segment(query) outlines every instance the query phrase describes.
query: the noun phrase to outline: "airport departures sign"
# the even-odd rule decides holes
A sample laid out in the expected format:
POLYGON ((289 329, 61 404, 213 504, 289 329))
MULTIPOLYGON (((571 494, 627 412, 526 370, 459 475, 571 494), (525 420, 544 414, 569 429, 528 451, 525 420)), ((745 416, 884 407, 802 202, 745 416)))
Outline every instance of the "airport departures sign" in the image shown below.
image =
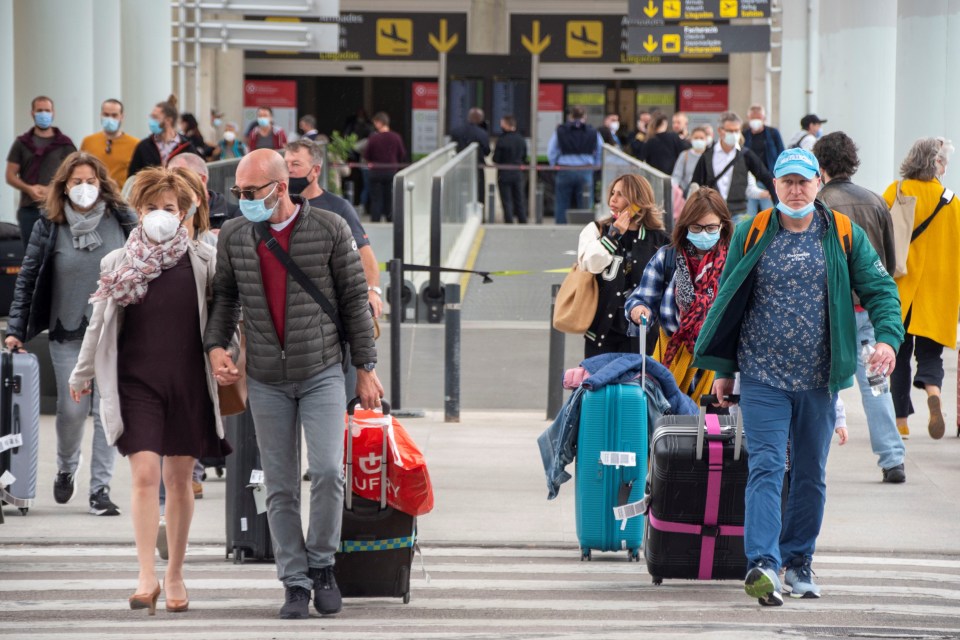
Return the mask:
POLYGON ((631 20, 662 24, 666 21, 674 20, 721 21, 734 19, 769 18, 771 0, 629 0, 628 14, 631 20))

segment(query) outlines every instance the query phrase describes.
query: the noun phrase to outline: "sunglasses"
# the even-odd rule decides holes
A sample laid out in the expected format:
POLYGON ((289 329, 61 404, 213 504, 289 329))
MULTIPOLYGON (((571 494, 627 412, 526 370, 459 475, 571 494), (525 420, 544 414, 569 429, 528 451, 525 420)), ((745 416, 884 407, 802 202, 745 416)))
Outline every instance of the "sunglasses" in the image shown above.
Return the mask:
POLYGON ((242 189, 235 185, 236 186, 231 187, 230 192, 236 199, 254 200, 257 192, 262 189, 278 182, 279 181, 271 181, 260 186, 242 189))
POLYGON ((105 153, 107 154, 111 154, 112 150, 112 143, 111 139, 107 138, 106 140, 105 149, 105 153))
POLYGON ((721 228, 721 224, 711 224, 705 225, 693 224, 688 225, 688 230, 694 233, 700 233, 705 231, 708 233, 714 233, 718 232, 721 228))

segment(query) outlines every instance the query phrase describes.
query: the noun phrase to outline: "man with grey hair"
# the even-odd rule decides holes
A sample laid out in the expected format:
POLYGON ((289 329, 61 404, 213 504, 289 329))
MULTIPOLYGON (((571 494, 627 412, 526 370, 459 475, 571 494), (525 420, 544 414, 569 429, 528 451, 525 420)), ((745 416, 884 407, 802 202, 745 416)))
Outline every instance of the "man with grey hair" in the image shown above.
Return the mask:
MULTIPOLYGON (((747 126, 743 128, 744 140, 744 146, 752 150, 765 164, 768 169, 772 172, 777 159, 780 154, 785 148, 780 131, 777 128, 767 125, 765 108, 762 104, 756 103, 749 106, 747 126)), ((773 206, 772 201, 769 197, 763 198, 749 197, 747 204, 747 215, 753 215, 762 210, 773 206)), ((771 185, 764 183, 760 189, 772 190, 771 185)))
POLYGON ((230 204, 223 194, 208 189, 209 170, 205 161, 198 155, 191 153, 183 153, 171 159, 168 164, 168 168, 184 167, 194 172, 200 179, 206 190, 209 208, 210 226, 213 233, 218 234, 224 222, 240 215, 237 205, 230 204))
POLYGON ((747 198, 771 198, 776 201, 776 194, 757 187, 756 182, 772 186, 773 178, 763 161, 750 149, 740 147, 742 121, 738 115, 732 112, 724 112, 719 119, 718 143, 707 149, 702 155, 693 172, 692 183, 716 189, 725 200, 736 223, 747 215, 747 198), (754 178, 755 182, 751 182, 750 175, 754 178))
MULTIPOLYGON (((942 137, 917 139, 899 168, 903 180, 892 183, 884 193, 884 199, 891 208, 897 200, 915 198, 914 213, 906 260, 906 273, 897 278, 906 337, 897 355, 897 366, 890 381, 898 428, 902 436, 909 436, 908 418, 914 411, 910 396, 911 386, 925 390, 929 412, 928 433, 934 439, 942 438, 946 429, 940 396, 944 375, 942 352, 944 347, 956 348, 958 313, 960 309, 960 263, 957 259, 957 248, 960 243, 960 201, 941 182, 954 149, 950 141, 942 137), (910 364, 914 354, 918 363, 915 375, 911 374, 910 364)), ((898 228, 896 218, 894 222, 895 236, 898 228)))
POLYGON ((268 523, 273 540, 278 576, 285 586, 285 601, 278 615, 284 619, 307 619, 312 589, 314 608, 323 616, 340 612, 342 604, 332 567, 339 544, 344 487, 342 471, 344 447, 344 387, 342 343, 348 343, 357 373, 356 393, 363 409, 378 407, 384 391, 375 373, 376 351, 366 283, 353 235, 344 219, 313 210, 305 198, 290 194, 287 168, 282 157, 273 150, 257 149, 239 162, 232 192, 239 198, 242 218, 227 222, 220 235, 212 300, 203 342, 214 374, 220 384, 233 384, 241 376, 226 349, 236 328, 242 305, 246 334, 248 399, 266 482, 268 523), (300 512, 299 440, 301 422, 311 480, 309 530, 305 539, 300 512), (295 278, 285 265, 286 257, 299 267, 306 279, 295 278))

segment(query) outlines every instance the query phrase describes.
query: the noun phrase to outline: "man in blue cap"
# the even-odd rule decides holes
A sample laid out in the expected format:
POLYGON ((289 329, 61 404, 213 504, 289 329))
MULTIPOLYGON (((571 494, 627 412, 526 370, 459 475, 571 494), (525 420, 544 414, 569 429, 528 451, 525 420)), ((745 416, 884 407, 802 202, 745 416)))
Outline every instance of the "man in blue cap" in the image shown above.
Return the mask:
POLYGON ((724 397, 733 391, 734 371, 740 371, 740 401, 750 467, 745 497, 744 545, 748 563, 745 592, 766 606, 783 604, 778 571, 786 566, 784 584, 793 598, 819 598, 821 589, 813 581, 811 564, 824 513, 826 461, 833 432, 837 391, 852 385, 859 352, 852 292, 856 293, 875 327, 876 348, 868 369, 890 375, 903 334, 897 287, 874 250, 865 232, 842 214, 830 210, 816 199, 820 185, 819 164, 813 153, 799 148, 782 151, 775 165, 774 184, 779 204, 738 225, 732 239, 717 298, 707 316, 695 348, 695 367, 717 371, 713 392, 724 397), (791 458, 790 494, 781 518, 781 495, 788 438, 791 458))

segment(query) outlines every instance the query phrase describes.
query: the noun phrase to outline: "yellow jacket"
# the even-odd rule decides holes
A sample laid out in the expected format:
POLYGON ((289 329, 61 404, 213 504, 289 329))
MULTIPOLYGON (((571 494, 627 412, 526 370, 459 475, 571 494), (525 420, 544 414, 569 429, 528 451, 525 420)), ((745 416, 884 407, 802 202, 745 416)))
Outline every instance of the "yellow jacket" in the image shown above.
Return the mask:
MULTIPOLYGON (((911 314, 908 332, 913 335, 926 337, 951 349, 956 347, 958 316, 960 312, 960 261, 957 254, 960 249, 960 198, 954 197, 949 204, 945 205, 931 224, 910 246, 907 261, 907 274, 896 279, 901 301, 901 312, 904 319, 911 314)), ((909 179, 902 182, 901 191, 903 196, 916 196, 914 229, 927 219, 937 205, 944 188, 939 180, 922 181, 909 179)), ((889 207, 894 203, 898 186, 895 181, 886 190, 883 196, 889 207)))

